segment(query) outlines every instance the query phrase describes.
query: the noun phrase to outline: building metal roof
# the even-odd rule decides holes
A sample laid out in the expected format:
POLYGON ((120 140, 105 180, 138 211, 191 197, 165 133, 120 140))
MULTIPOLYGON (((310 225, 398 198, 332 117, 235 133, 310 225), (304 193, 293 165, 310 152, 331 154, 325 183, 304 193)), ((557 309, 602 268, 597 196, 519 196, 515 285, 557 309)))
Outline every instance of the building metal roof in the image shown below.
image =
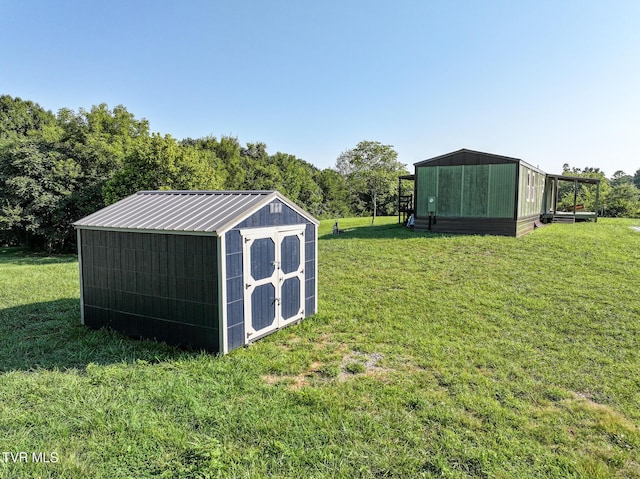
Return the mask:
POLYGON ((138 230, 143 231, 147 230, 222 234, 273 200, 278 199, 317 225, 318 221, 277 191, 141 191, 102 209, 72 224, 77 228, 138 230))
POLYGON ((499 158, 511 162, 518 162, 523 161, 517 158, 500 155, 462 148, 462 149, 451 152, 444 154, 431 158, 414 163, 414 166, 418 166, 432 162, 444 158, 462 153, 470 153, 483 156, 490 157, 499 158))
POLYGON ((500 155, 462 148, 463 149, 441 155, 414 163, 415 167, 426 166, 430 163, 436 162, 444 159, 462 154, 470 154, 484 159, 483 162, 491 163, 491 159, 501 160, 499 162, 515 163, 522 164, 529 168, 542 174, 546 174, 545 172, 534 166, 518 158, 500 155))
POLYGON ((571 176, 560 174, 561 175, 550 174, 546 174, 547 178, 552 179, 558 179, 558 180, 574 182, 590 184, 597 184, 601 182, 601 178, 593 178, 585 177, 571 176))

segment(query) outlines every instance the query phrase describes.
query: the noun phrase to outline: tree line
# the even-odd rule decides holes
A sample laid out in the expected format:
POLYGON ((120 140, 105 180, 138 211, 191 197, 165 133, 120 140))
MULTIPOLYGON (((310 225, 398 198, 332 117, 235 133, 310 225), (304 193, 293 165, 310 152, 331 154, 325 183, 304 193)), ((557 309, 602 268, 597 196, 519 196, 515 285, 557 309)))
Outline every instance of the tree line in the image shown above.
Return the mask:
MULTIPOLYGON (((396 213, 397 176, 408 173, 391 146, 371 141, 364 141, 339 155, 334 168, 320 169, 289 153, 268 153, 266 144, 260 142, 242 144, 232 136, 176 139, 167 134, 151 133, 147 119, 138 119, 121 104, 111 110, 105 103, 76 111, 64 107, 55 114, 28 100, 2 95, 0 99, 0 245, 22 245, 51 252, 75 250, 75 233, 71 225, 75 221, 140 190, 214 190, 277 190, 319 218, 387 215, 396 213)), ((599 168, 574 168, 565 163, 562 174, 600 178, 599 213, 604 216, 640 216, 640 168, 632 176, 618 170, 609 180, 599 168)), ((595 205, 595 186, 582 184, 577 194, 579 202, 592 212, 595 205)), ((559 206, 573 206, 573 184, 563 181, 560 186, 559 206)))
POLYGON ((405 171, 391 147, 370 141, 368 146, 382 149, 390 160, 385 173, 388 183, 381 187, 363 189, 362 175, 330 168, 320 169, 291 154, 279 152, 270 155, 262 142, 241 144, 237 138, 231 136, 178 139, 150 131, 147 119, 138 119, 122 105, 110 109, 105 103, 77 111, 63 107, 55 114, 28 100, 2 95, 0 99, 0 245, 22 245, 51 252, 75 250, 75 235, 71 223, 140 190, 277 190, 318 218, 328 218, 376 214, 394 214, 396 175, 405 171))
MULTIPOLYGON (((598 202, 598 214, 607 217, 640 217, 640 168, 636 171, 634 175, 630 175, 621 170, 616 171, 610 179, 599 168, 589 167, 581 168, 573 167, 565 163, 563 167, 563 175, 601 179, 600 184, 598 202)), ((558 201, 559 208, 566 208, 573 207, 575 193, 577 204, 583 204, 586 211, 596 211, 596 185, 579 185, 578 191, 574 193, 574 185, 570 182, 559 182, 558 201)))

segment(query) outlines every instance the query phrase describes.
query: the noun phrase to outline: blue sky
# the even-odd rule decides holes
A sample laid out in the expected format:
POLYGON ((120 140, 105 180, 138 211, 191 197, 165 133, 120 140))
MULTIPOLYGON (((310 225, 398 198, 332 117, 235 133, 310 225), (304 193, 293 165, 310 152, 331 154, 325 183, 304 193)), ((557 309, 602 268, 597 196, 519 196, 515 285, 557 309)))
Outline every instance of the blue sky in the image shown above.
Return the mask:
POLYGON ((640 168, 640 1, 523 1, 306 0, 144 1, 0 0, 0 92, 36 102, 48 110, 86 108, 105 102, 111 107, 122 104, 138 118, 148 118, 152 130, 178 138, 233 135, 243 143, 265 141, 271 154, 282 150, 323 168, 334 166, 337 155, 365 139, 393 145, 406 165, 463 147, 518 157, 551 173, 561 172, 562 165, 599 167, 609 176, 619 169, 631 174, 640 168))

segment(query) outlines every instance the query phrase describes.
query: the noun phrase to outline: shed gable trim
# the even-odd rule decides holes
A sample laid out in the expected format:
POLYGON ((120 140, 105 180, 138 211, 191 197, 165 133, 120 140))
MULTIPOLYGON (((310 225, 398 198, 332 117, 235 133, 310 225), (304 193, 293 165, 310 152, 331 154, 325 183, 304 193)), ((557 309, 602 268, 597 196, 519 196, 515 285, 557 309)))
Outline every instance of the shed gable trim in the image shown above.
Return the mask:
POLYGON ((493 158, 500 161, 505 162, 519 162, 523 161, 517 158, 516 158, 473 150, 463 148, 459 150, 448 153, 441 155, 415 163, 414 162, 414 166, 425 166, 430 163, 437 162, 449 158, 453 156, 460 155, 467 153, 474 155, 480 155, 487 158, 493 158))
POLYGON ((253 214, 274 199, 278 199, 307 220, 317 225, 318 221, 285 197, 276 191, 142 191, 100 210, 74 223, 75 228, 95 229, 102 228, 136 231, 155 231, 170 232, 222 234, 253 214))
POLYGON ((222 235, 235 227, 267 205, 276 199, 280 200, 283 203, 299 214, 304 218, 317 226, 319 225, 319 221, 282 195, 279 192, 275 191, 258 203, 252 206, 251 210, 245 210, 242 214, 234 216, 232 219, 225 224, 220 226, 217 230, 217 235, 222 235))
POLYGON ((520 164, 543 175, 547 174, 538 168, 518 158, 473 150, 463 149, 459 150, 414 163, 414 167, 441 166, 455 166, 460 165, 485 164, 500 164, 511 163, 520 164), (479 156, 487 161, 479 162, 468 159, 466 155, 479 156), (455 156, 464 157, 464 160, 457 163, 450 162, 455 156))

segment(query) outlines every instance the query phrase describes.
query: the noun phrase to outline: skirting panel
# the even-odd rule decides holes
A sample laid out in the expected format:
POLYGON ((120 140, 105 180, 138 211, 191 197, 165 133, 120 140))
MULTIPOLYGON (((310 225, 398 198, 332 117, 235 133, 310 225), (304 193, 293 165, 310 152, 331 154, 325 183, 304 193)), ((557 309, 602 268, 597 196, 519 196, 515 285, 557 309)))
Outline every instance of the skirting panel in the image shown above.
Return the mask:
MULTIPOLYGON (((432 223, 430 232, 439 233, 476 234, 486 234, 508 236, 516 236, 516 221, 512 219, 498 218, 442 218, 438 217, 435 224, 432 223)), ((429 222, 428 218, 416 217, 413 228, 417 231, 429 231, 429 222)))

